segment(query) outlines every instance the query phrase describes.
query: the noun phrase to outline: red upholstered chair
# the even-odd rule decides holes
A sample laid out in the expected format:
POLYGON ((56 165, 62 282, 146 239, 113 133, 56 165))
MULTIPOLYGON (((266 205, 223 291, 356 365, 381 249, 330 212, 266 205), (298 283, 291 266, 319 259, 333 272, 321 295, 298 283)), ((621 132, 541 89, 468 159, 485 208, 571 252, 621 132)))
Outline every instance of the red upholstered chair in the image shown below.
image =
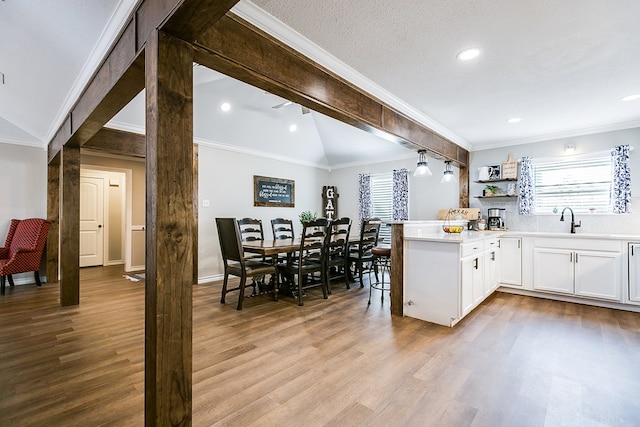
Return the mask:
POLYGON ((14 274, 33 271, 35 275, 36 285, 41 286, 39 272, 41 259, 48 232, 51 224, 50 221, 38 218, 33 218, 22 220, 12 219, 6 241, 4 247, 0 248, 0 294, 5 295, 5 279, 8 278, 10 285, 14 286, 13 280, 11 275, 14 274))

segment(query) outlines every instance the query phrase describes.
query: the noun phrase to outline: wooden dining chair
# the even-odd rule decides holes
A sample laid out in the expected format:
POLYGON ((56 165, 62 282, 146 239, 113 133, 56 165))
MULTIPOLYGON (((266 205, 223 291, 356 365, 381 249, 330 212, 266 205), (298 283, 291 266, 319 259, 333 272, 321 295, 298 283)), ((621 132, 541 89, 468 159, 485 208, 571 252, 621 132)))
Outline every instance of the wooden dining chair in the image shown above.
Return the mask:
POLYGON ((224 266, 224 279, 221 298, 221 303, 224 304, 227 293, 232 291, 239 290, 238 304, 237 309, 241 311, 245 293, 245 288, 247 277, 254 277, 262 275, 271 274, 275 282, 275 287, 273 291, 274 299, 277 299, 278 274, 276 266, 270 261, 264 261, 245 257, 242 245, 241 233, 238 222, 235 218, 216 218, 216 222, 224 266), (237 288, 228 289, 228 280, 230 275, 240 277, 240 282, 237 288))
POLYGON ((283 218, 276 218, 271 220, 272 231, 274 240, 287 239, 294 239, 294 233, 293 224, 292 220, 283 218))
MULTIPOLYGON (((257 241, 264 241, 264 233, 261 219, 250 218, 246 217, 237 220, 240 232, 241 240, 242 242, 257 241)), ((262 291, 266 288, 264 276, 254 276, 251 285, 253 288, 253 294, 256 295, 258 287, 262 291)), ((245 258, 255 258, 266 262, 265 258, 259 255, 253 254, 245 254, 245 258)))
POLYGON ((314 221, 310 221, 303 224, 303 228, 299 250, 297 259, 293 260, 286 268, 287 274, 291 283, 295 283, 293 278, 297 275, 297 294, 299 306, 303 306, 303 290, 317 286, 321 286, 324 299, 328 298, 328 290, 325 258, 326 260, 326 243, 328 230, 329 220, 321 218, 314 221), (312 273, 320 273, 320 277, 319 281, 313 280, 312 273))
MULTIPOLYGON (((378 243, 378 239, 381 222, 380 218, 372 218, 368 219, 364 219, 361 224, 359 241, 350 245, 349 254, 349 264, 354 264, 354 276, 357 271, 359 275, 360 287, 364 287, 363 280, 363 274, 365 269, 376 268, 375 263, 375 258, 371 251, 378 243)), ((376 271, 376 281, 378 279, 376 271)))
POLYGON ((349 239, 351 224, 351 218, 344 217, 331 221, 327 235, 327 241, 326 269, 328 277, 328 291, 331 295, 331 288, 330 283, 332 278, 336 278, 343 274, 346 286, 349 287, 349 239), (332 271, 336 271, 336 275, 332 276, 332 271))

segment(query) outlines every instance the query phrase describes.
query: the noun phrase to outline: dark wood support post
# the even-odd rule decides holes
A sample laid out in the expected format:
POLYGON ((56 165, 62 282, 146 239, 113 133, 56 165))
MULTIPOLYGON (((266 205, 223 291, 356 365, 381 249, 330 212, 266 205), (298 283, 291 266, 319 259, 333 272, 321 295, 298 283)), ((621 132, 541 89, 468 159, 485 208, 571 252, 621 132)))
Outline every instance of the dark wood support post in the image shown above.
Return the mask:
POLYGON ((391 227, 391 283, 391 314, 394 315, 403 316, 403 273, 403 244, 404 240, 403 235, 403 224, 392 224, 391 227))
POLYGON ((51 224, 48 236, 46 250, 46 275, 47 283, 53 283, 58 282, 59 266, 59 246, 60 238, 59 234, 60 204, 60 155, 58 153, 48 165, 47 203, 47 217, 51 224))
POLYGON ((65 249, 60 252, 60 302, 61 306, 79 305, 79 259, 80 187, 80 148, 69 143, 62 148, 61 166, 62 184, 60 194, 61 203, 60 220, 60 247, 65 249))
POLYGON ((194 250, 193 238, 194 232, 193 191, 194 187, 193 154, 192 49, 188 44, 155 30, 147 41, 145 50, 146 80, 146 237, 145 390, 145 424, 149 426, 164 425, 191 425, 192 415, 192 297, 194 250))
POLYGON ((198 144, 194 144, 193 147, 193 214, 194 218, 193 229, 193 284, 198 284, 198 258, 199 260, 198 251, 198 212, 199 206, 198 190, 199 168, 198 170, 199 158, 198 144))

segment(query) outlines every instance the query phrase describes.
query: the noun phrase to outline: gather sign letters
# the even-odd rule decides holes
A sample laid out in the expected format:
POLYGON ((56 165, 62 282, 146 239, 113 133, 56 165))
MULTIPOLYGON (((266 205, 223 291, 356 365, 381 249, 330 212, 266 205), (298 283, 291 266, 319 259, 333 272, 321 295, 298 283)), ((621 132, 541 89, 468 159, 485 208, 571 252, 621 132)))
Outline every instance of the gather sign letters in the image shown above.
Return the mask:
POLYGON ((324 217, 328 219, 334 219, 338 218, 338 196, 337 190, 335 186, 323 186, 322 194, 323 208, 324 217))

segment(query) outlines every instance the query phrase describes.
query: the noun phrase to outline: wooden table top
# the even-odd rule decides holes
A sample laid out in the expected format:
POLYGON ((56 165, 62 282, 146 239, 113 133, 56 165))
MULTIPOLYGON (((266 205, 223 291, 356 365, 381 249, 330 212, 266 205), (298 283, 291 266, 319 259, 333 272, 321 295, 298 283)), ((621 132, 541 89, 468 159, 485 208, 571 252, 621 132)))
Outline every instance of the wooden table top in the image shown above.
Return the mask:
MULTIPOLYGON (((266 256, 275 255, 282 253, 291 253, 299 250, 301 239, 299 238, 292 239, 264 240, 249 241, 241 243, 245 252, 254 253, 266 256)), ((349 236, 349 243, 357 243, 359 240, 359 236, 349 236)))

